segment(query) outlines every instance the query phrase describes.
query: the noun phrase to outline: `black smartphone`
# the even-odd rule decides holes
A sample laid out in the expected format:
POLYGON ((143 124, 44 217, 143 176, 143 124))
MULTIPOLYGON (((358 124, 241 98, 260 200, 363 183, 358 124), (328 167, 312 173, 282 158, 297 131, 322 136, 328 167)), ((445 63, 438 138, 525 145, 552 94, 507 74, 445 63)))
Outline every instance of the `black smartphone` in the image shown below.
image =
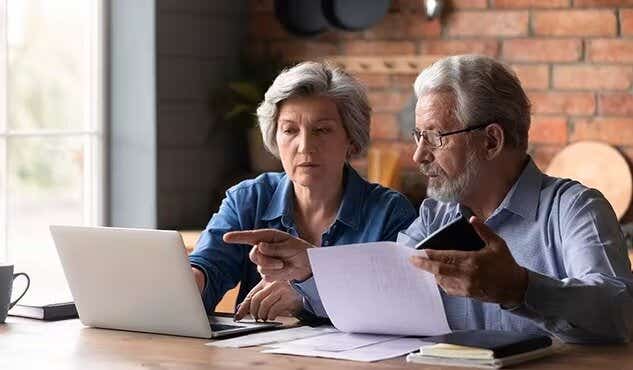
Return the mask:
POLYGON ((486 245, 479 236, 470 222, 463 216, 463 215, 458 218, 445 225, 433 233, 416 245, 416 249, 452 250, 469 251, 476 251, 481 249, 486 245))

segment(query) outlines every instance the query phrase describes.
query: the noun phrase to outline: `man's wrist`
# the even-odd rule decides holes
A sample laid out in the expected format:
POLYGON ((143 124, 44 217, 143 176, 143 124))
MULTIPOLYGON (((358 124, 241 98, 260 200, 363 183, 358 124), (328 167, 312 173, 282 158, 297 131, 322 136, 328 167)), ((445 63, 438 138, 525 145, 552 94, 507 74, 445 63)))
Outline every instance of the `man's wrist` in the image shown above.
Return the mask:
POLYGON ((521 305, 524 301, 528 285, 528 280, 529 275, 527 271, 523 266, 519 266, 518 278, 516 279, 517 283, 516 288, 510 290, 511 296, 505 301, 500 303, 503 309, 510 309, 515 308, 521 305))

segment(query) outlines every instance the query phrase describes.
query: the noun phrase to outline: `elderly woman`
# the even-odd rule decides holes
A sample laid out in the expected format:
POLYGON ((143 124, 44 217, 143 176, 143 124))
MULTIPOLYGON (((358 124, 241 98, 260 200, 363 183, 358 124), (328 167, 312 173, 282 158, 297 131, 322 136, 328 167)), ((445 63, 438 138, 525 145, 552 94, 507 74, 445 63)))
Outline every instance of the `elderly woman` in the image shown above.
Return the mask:
POLYGON ((311 274, 302 274, 303 281, 282 280, 267 282, 262 279, 257 267, 249 258, 249 248, 245 244, 258 244, 250 240, 260 233, 275 233, 273 238, 286 238, 313 246, 324 246, 396 239, 398 232, 408 226, 416 216, 414 208, 401 194, 376 184, 369 184, 349 166, 348 161, 365 150, 369 141, 370 109, 364 89, 355 79, 340 69, 322 63, 306 62, 281 72, 266 93, 257 113, 264 143, 270 152, 281 159, 284 173, 265 173, 254 179, 244 181, 228 190, 218 212, 213 215, 189 259, 207 311, 211 313, 226 291, 241 283, 238 302, 242 302, 236 315, 238 319, 249 313, 256 319, 273 319, 279 315, 307 315, 323 311, 311 274), (226 234, 232 231, 248 231, 243 233, 226 234), (231 246, 227 243, 243 244, 231 246))

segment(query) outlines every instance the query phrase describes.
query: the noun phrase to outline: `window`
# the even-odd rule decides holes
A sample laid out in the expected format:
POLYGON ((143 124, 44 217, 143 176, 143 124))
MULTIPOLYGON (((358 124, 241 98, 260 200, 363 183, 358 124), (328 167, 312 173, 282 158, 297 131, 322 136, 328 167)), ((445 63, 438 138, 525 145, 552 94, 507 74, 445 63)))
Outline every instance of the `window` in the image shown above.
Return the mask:
POLYGON ((31 288, 24 300, 32 302, 48 302, 69 299, 70 296, 48 228, 50 224, 96 225, 103 224, 104 204, 104 135, 103 122, 104 0, 0 0, 0 259, 14 263, 17 271, 27 272, 31 278, 31 288))

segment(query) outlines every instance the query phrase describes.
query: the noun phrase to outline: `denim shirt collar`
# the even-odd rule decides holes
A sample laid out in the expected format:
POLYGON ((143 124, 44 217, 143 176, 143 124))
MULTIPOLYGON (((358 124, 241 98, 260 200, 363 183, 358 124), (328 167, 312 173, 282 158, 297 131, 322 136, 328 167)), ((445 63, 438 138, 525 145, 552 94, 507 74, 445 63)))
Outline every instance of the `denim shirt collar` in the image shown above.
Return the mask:
MULTIPOLYGON (((361 213, 358 211, 362 205, 364 193, 363 186, 365 182, 349 164, 345 164, 343 177, 344 189, 342 200, 337 216, 337 220, 353 229, 357 229, 360 222, 359 218, 361 213)), ((293 183, 286 174, 284 175, 276 189, 267 208, 262 217, 263 221, 270 221, 280 218, 283 225, 287 227, 292 226, 288 223, 293 219, 294 193, 293 183)))
POLYGON ((540 197, 540 192, 544 175, 535 165, 531 157, 528 157, 528 161, 519 177, 505 197, 497 210, 505 209, 528 220, 533 220, 536 218, 540 197))

